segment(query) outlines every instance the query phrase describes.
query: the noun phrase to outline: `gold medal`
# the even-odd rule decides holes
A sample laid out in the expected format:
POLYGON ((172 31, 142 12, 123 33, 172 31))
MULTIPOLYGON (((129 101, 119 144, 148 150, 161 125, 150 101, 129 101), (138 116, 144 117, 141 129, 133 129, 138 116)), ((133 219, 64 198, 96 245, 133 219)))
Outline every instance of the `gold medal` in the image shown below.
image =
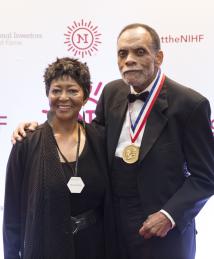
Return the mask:
POLYGON ((122 155, 122 157, 124 161, 125 162, 129 164, 135 163, 138 160, 139 156, 139 147, 136 146, 132 144, 124 148, 122 155))

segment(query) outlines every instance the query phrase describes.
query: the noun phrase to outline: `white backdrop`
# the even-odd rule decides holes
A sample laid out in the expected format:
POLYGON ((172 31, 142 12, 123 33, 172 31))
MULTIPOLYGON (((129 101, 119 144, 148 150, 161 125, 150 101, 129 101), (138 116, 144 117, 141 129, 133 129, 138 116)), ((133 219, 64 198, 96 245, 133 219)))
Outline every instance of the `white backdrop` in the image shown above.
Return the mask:
MULTIPOLYGON (((79 1, 63 0, 55 2, 51 0, 0 0, 0 143, 0 222, 2 222, 4 187, 6 162, 11 148, 10 137, 13 130, 20 121, 27 120, 36 120, 42 123, 46 118, 45 112, 48 108, 42 76, 47 64, 53 61, 56 57, 75 56, 88 63, 91 71, 93 84, 91 98, 87 105, 87 120, 91 119, 103 86, 109 81, 120 77, 117 67, 116 54, 116 38, 121 29, 129 23, 138 22, 145 23, 155 28, 160 36, 165 57, 162 69, 166 75, 181 83, 199 91, 209 99, 214 111, 213 68, 214 52, 212 51, 214 43, 213 24, 213 6, 211 0, 191 0, 187 1, 183 0, 175 1, 168 0, 156 1, 134 0, 130 2, 124 1, 100 1, 96 0, 86 1, 79 1)), ((213 218, 214 208, 214 198, 211 198, 197 218, 197 259, 214 259, 214 253, 212 248, 213 242, 214 222, 213 218)), ((2 242, 0 237, 0 258, 3 258, 2 242)), ((214 112, 212 118, 212 129, 214 133, 214 112)))

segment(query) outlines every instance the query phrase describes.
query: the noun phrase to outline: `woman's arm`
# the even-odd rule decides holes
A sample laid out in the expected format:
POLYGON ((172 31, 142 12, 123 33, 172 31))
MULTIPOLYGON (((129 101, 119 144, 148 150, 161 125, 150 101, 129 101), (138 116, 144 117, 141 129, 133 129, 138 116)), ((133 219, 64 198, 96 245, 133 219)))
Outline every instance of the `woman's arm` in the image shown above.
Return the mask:
POLYGON ((3 227, 3 235, 4 251, 5 259, 15 259, 20 258, 21 240, 21 195, 24 166, 23 147, 23 143, 17 143, 12 149, 8 160, 6 173, 5 194, 4 208, 3 227))

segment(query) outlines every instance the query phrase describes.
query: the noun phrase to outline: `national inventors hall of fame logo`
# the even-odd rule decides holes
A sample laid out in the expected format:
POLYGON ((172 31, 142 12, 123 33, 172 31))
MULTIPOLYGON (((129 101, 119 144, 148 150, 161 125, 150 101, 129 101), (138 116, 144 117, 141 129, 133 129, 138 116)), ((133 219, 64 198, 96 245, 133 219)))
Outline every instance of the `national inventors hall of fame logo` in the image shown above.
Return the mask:
POLYGON ((83 59, 86 55, 93 56, 91 55, 98 51, 98 45, 101 43, 100 38, 101 34, 98 31, 98 26, 94 26, 91 21, 87 22, 86 23, 83 19, 79 22, 75 21, 71 25, 67 27, 67 32, 63 35, 65 36, 65 40, 64 42, 67 46, 67 50, 72 52, 74 56, 79 56, 83 59))

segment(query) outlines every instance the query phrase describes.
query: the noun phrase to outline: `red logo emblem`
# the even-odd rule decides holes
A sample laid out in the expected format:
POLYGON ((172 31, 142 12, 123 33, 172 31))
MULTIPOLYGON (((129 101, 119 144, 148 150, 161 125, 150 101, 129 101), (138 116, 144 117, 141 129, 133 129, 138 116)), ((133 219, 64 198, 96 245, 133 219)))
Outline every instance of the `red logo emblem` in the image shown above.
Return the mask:
POLYGON ((101 43, 100 38, 101 34, 98 31, 98 26, 96 26, 92 25, 91 21, 87 22, 86 23, 83 19, 79 22, 74 21, 73 24, 67 27, 67 31, 64 35, 65 37, 65 41, 64 43, 68 46, 67 50, 73 52, 74 57, 75 56, 80 56, 83 58, 87 55, 91 55, 98 51, 97 46, 101 43))
POLYGON ((214 119, 212 120, 211 121, 211 127, 213 134, 214 137, 214 119))
POLYGON ((7 125, 7 122, 5 121, 4 120, 8 119, 7 118, 7 116, 5 115, 0 115, 0 126, 3 125, 7 125), (2 120, 3 118, 3 121, 2 120))

